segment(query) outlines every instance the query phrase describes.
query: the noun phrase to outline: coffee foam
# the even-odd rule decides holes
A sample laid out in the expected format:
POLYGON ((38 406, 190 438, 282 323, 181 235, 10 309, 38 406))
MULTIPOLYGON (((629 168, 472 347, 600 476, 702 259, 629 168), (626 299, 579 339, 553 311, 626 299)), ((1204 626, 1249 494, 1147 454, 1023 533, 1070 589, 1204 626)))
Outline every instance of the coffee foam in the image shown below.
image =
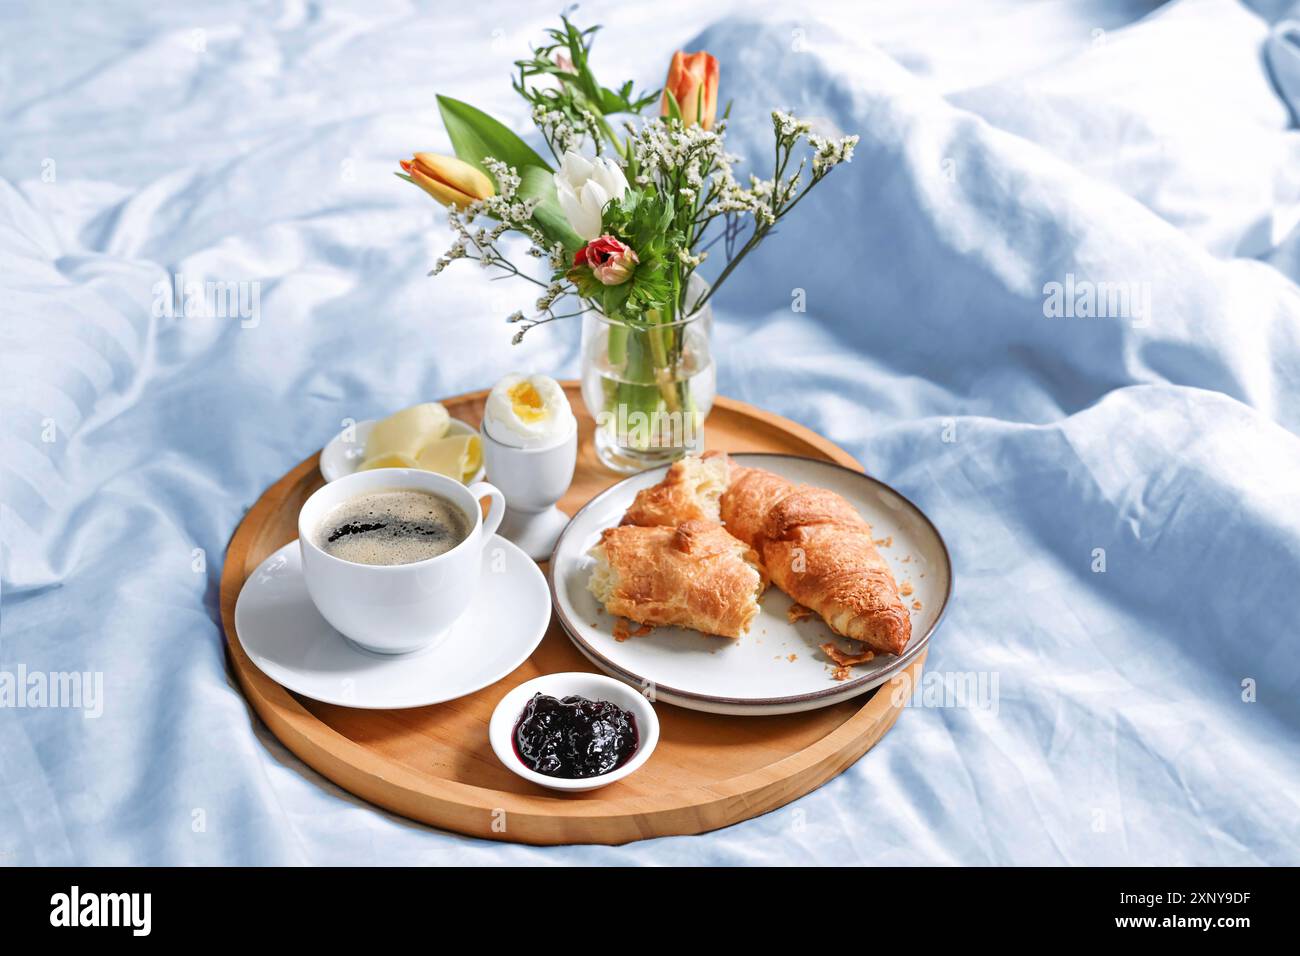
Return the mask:
POLYGON ((315 537, 317 546, 328 554, 349 562, 373 565, 400 565, 428 559, 450 551, 468 536, 471 525, 464 513, 449 500, 431 492, 403 489, 382 489, 357 495, 333 507, 321 521, 315 537))

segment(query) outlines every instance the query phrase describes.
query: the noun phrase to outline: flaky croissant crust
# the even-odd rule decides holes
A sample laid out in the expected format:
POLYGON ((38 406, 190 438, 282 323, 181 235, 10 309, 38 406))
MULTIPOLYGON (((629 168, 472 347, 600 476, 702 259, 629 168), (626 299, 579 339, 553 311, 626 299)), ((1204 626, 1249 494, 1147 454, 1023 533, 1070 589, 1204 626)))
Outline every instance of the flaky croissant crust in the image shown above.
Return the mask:
POLYGON ((652 626, 680 626, 732 638, 740 638, 760 611, 757 600, 768 583, 754 552, 715 523, 691 519, 676 527, 624 525, 607 529, 592 553, 599 563, 588 585, 609 613, 652 626))
POLYGON ((719 522, 719 500, 728 483, 728 460, 724 453, 710 452, 701 457, 687 457, 674 462, 659 483, 639 491, 622 519, 622 524, 678 526, 687 521, 697 520, 715 523, 719 522))
POLYGON ((756 549, 771 580, 794 600, 818 612, 834 633, 861 641, 878 650, 899 655, 911 638, 911 622, 889 567, 873 543, 871 527, 844 497, 826 489, 797 485, 766 470, 732 466, 730 488, 722 495, 720 514, 728 531, 756 549))
POLYGON ((597 550, 614 573, 593 575, 592 588, 611 612, 641 623, 680 625, 734 637, 746 630, 758 610, 749 576, 738 571, 735 555, 760 578, 759 594, 769 579, 797 602, 817 612, 835 633, 861 641, 882 652, 901 654, 911 637, 911 622, 892 573, 873 542, 871 526, 844 497, 826 489, 799 485, 764 469, 742 467, 716 451, 675 462, 661 482, 638 493, 620 528, 607 530, 597 550), (730 554, 731 560, 704 571, 708 560, 721 561, 730 554), (713 523, 720 518, 726 530, 713 523))

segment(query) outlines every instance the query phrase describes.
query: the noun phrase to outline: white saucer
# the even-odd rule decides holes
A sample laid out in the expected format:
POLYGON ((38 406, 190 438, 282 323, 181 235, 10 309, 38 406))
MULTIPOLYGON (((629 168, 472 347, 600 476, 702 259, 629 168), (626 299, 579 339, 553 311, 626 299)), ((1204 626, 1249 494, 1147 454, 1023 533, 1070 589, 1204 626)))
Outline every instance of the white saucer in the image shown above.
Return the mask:
POLYGON ((477 598, 446 639, 432 649, 402 655, 381 655, 363 650, 345 639, 322 618, 309 598, 302 576, 299 543, 295 540, 273 553, 247 579, 236 602, 235 617, 237 639, 257 667, 288 690, 323 702, 362 709, 395 709, 425 706, 459 698, 497 682, 525 661, 540 642, 550 621, 551 607, 548 585, 538 566, 513 544, 496 535, 485 548, 477 598))
MULTIPOLYGON (((364 460, 366 444, 370 433, 377 420, 369 419, 358 422, 349 429, 341 430, 322 450, 320 458, 320 470, 327 483, 357 471, 364 460)), ((479 430, 465 422, 451 418, 447 433, 448 437, 463 434, 479 435, 479 430)), ((483 479, 485 470, 481 464, 479 469, 463 483, 469 484, 483 479)))

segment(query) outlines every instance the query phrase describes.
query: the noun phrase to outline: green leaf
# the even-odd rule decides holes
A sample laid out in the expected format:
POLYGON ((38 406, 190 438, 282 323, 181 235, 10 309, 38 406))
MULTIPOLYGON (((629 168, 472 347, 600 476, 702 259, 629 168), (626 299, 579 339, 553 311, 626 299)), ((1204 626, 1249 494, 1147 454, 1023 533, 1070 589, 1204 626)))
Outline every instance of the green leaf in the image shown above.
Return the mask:
POLYGON ((633 284, 629 281, 613 286, 604 286, 602 298, 602 311, 607 315, 615 315, 621 310, 633 288, 633 284))
POLYGON ((600 96, 598 103, 602 115, 609 115, 627 112, 631 112, 631 107, 626 97, 610 89, 601 87, 599 92, 600 96))
POLYGON ((482 161, 490 156, 515 168, 521 175, 528 167, 540 167, 548 172, 552 168, 530 147, 511 130, 490 116, 462 101, 439 95, 437 99, 442 117, 457 157, 477 167, 490 176, 482 161))
POLYGON ((523 199, 536 198, 542 199, 534 211, 533 218, 551 241, 560 241, 569 252, 574 252, 586 244, 570 227, 556 196, 553 175, 549 170, 536 166, 529 166, 520 170, 521 182, 518 194, 523 199))
POLYGON ((674 94, 666 88, 663 92, 668 104, 668 117, 681 122, 682 116, 679 104, 674 94))

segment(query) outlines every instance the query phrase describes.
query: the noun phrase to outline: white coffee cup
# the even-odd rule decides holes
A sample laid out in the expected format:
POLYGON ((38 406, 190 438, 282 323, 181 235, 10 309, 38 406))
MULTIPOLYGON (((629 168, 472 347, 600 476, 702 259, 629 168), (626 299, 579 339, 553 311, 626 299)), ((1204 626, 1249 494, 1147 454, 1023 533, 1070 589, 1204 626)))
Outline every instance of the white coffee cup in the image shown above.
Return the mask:
POLYGON ((483 564, 483 550, 496 531, 506 510, 503 492, 483 481, 468 487, 451 478, 419 469, 392 468, 362 471, 341 477, 314 492, 300 510, 298 525, 303 574, 309 596, 325 620, 350 640, 369 651, 384 654, 399 654, 427 648, 443 639, 472 602, 483 564), (439 495, 461 509, 472 527, 466 538, 446 553, 416 562, 394 565, 369 565, 346 561, 325 552, 317 543, 323 519, 333 507, 358 495, 389 489, 423 491, 439 495), (482 497, 492 498, 485 519, 479 502, 482 497))

